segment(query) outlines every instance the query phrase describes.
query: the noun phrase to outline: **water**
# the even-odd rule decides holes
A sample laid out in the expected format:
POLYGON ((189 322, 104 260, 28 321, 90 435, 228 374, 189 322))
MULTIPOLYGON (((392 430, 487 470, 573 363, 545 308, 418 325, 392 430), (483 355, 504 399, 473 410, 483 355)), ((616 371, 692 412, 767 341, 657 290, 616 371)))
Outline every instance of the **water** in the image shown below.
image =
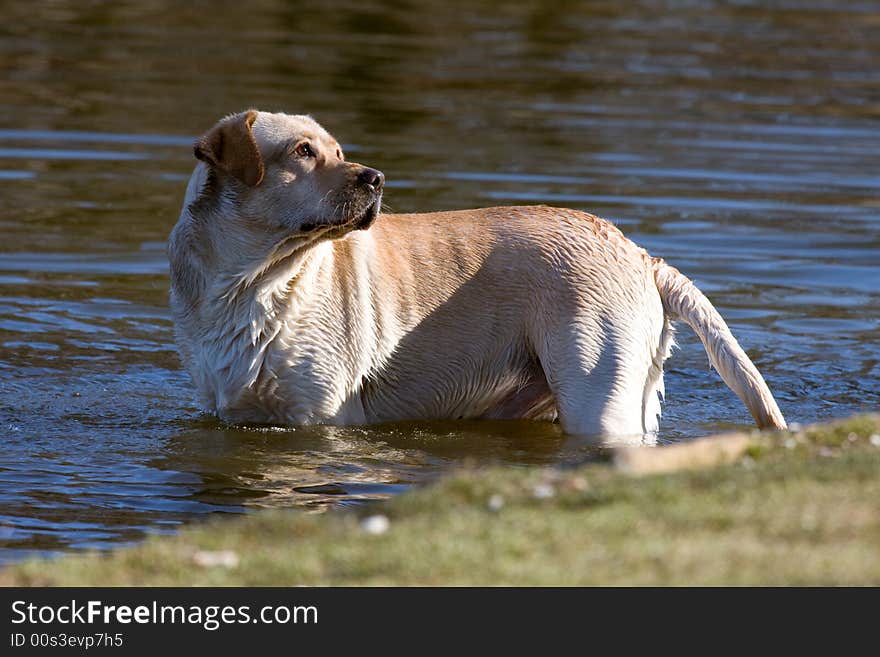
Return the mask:
MULTIPOLYGON (((767 379, 789 421, 810 422, 880 407, 880 196, 880 4, 864 2, 639 2, 411 3, 335 2, 306 10, 280 0, 218 5, 209 12, 177 2, 4 3, 0 36, 0 235, 0 560, 128 544, 206 516, 269 507, 325 508, 393 494, 463 463, 570 464, 595 455, 549 425, 521 423, 410 424, 360 429, 247 430, 225 426, 202 414, 173 348, 164 242, 177 216, 192 163, 190 142, 222 115, 249 107, 311 113, 344 143, 351 158, 382 169, 388 178, 387 203, 396 211, 421 211, 516 203, 549 203, 588 210, 614 220, 630 237, 690 275, 712 299, 767 379)), ((668 364, 667 391, 660 441, 669 442, 750 424, 747 412, 710 369, 698 340, 682 328, 679 350, 668 364)))

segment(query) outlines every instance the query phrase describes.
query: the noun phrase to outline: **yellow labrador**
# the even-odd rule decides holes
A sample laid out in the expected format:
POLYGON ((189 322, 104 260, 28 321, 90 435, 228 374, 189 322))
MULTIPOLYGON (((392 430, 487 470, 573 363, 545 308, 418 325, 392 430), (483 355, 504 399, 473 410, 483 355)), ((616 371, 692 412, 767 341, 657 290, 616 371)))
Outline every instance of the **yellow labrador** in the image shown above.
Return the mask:
POLYGON ((197 164, 189 183, 180 217, 170 237, 171 303, 181 356, 207 406, 228 422, 350 425, 410 419, 501 418, 558 419, 566 432, 602 436, 642 436, 656 431, 663 388, 662 366, 672 347, 672 320, 684 320, 698 333, 716 370, 747 406, 759 427, 784 428, 786 423, 765 382, 707 298, 685 276, 631 242, 609 222, 583 212, 542 206, 511 207, 419 214, 379 214, 385 176, 380 171, 346 161, 339 143, 310 117, 250 111, 226 117, 195 143, 197 164))

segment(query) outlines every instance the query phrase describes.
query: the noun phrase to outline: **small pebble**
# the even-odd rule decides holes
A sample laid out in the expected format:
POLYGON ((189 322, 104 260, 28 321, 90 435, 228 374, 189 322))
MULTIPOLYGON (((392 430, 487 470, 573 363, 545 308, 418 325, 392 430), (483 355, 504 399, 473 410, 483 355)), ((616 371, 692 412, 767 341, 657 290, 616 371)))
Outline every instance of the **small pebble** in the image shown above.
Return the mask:
POLYGON ((385 515, 373 515, 365 518, 361 521, 360 526, 366 533, 374 535, 379 535, 387 532, 390 527, 390 521, 385 515))
POLYGON ((880 447, 880 434, 872 434, 869 439, 870 442, 872 446, 880 447))
POLYGON ((787 438, 784 443, 784 446, 788 449, 794 449, 797 445, 797 441, 793 438, 787 438))
POLYGON ((578 476, 571 479, 569 482, 570 487, 575 490, 581 492, 588 490, 589 485, 586 479, 578 476))
POLYGON ((195 564, 202 567, 215 567, 234 568, 239 565, 239 558, 236 552, 229 550, 213 551, 201 550, 194 553, 192 559, 195 564))
POLYGON ((819 456, 824 457, 830 457, 834 456, 834 451, 830 448, 826 447, 822 447, 819 451, 819 456))
POLYGON ((494 494, 489 498, 487 506, 489 510, 493 512, 497 512, 501 510, 505 503, 504 498, 499 494, 494 494))
POLYGON ((858 439, 857 433, 852 432, 848 434, 847 438, 848 442, 856 442, 858 439))
POLYGON ((546 499, 551 498, 555 495, 555 491, 553 487, 548 484, 545 483, 534 486, 532 494, 535 499, 546 499))
POLYGON ((792 422, 788 427, 790 431, 794 432, 798 432, 802 429, 802 425, 800 423, 796 422, 792 422))

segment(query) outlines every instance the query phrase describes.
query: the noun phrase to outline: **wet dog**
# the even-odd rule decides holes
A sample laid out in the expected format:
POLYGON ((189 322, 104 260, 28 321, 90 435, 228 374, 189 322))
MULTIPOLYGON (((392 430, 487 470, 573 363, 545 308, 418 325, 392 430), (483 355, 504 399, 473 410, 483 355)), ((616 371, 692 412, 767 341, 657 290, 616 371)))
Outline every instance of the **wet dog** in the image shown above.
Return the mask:
POLYGON ((672 347, 672 321, 683 320, 699 335, 715 369, 746 405, 759 427, 784 428, 786 423, 765 382, 708 299, 680 272, 636 246, 609 222, 583 212, 542 206, 506 207, 420 214, 380 214, 385 175, 375 169, 347 161, 338 142, 310 117, 250 111, 223 118, 194 145, 198 163, 189 182, 180 218, 170 237, 171 303, 180 353, 206 405, 226 422, 349 425, 413 419, 497 418, 558 419, 566 432, 596 436, 642 436, 656 432, 663 388, 663 364, 672 347))

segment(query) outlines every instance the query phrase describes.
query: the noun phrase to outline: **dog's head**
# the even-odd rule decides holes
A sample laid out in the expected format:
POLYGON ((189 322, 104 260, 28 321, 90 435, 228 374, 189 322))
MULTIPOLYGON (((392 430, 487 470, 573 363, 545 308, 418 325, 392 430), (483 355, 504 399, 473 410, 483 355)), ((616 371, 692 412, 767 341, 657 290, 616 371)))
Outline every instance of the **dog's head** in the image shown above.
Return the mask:
POLYGON ((379 213, 385 177, 380 171, 346 160, 338 142, 309 116, 249 111, 223 118, 194 145, 195 156, 210 167, 214 182, 211 191, 233 206, 236 215, 249 221, 265 223, 267 228, 289 232, 291 237, 321 233, 331 237, 340 236, 351 230, 369 228, 379 213))

